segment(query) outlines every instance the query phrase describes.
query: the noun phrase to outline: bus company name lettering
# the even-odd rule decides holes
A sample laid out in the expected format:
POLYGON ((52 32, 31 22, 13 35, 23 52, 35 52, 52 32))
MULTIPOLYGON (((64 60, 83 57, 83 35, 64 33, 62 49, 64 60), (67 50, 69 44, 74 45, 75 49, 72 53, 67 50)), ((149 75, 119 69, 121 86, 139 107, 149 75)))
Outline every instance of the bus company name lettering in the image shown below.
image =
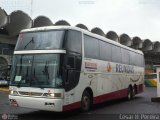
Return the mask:
POLYGON ((119 64, 116 64, 116 72, 123 73, 134 73, 134 67, 132 66, 119 64))

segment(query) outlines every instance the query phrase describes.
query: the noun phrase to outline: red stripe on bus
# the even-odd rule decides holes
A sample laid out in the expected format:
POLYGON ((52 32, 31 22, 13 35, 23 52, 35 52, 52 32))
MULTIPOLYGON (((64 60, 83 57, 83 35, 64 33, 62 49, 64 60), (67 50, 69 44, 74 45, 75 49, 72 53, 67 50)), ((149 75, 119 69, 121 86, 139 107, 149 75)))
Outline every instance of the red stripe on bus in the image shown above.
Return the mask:
POLYGON ((137 93, 140 93, 144 91, 144 86, 145 85, 141 84, 137 86, 137 93))
MULTIPOLYGON (((127 97, 128 93, 128 88, 120 90, 113 92, 109 93, 94 97, 93 100, 93 104, 96 104, 109 101, 121 98, 127 97)), ((140 93, 144 91, 144 85, 142 84, 138 85, 137 86, 137 93, 140 93)))
POLYGON ((81 102, 75 102, 77 103, 73 103, 68 105, 63 106, 63 111, 71 110, 74 109, 82 107, 81 106, 81 102))
POLYGON ((101 103, 104 102, 109 101, 120 98, 126 97, 128 93, 128 89, 121 89, 123 90, 119 90, 114 92, 109 93, 94 97, 93 102, 95 104, 101 103))
MULTIPOLYGON (((109 93, 94 97, 93 100, 93 104, 96 104, 109 101, 121 98, 127 97, 128 93, 128 88, 120 90, 113 92, 109 93)), ((63 111, 71 110, 74 109, 82 107, 81 106, 81 102, 80 101, 78 102, 63 106, 63 111)), ((137 86, 137 93, 140 93, 144 91, 144 85, 142 84, 138 85, 137 86)))

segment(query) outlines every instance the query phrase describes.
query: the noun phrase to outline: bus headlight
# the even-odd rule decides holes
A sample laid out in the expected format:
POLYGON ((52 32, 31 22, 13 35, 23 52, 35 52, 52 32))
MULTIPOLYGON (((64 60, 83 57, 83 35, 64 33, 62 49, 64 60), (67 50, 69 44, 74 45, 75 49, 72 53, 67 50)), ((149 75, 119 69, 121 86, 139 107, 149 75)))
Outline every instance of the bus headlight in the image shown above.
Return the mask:
POLYGON ((18 95, 18 92, 13 90, 10 90, 9 93, 11 95, 18 95))
POLYGON ((57 98, 62 98, 63 97, 62 93, 45 93, 42 95, 46 97, 57 98))

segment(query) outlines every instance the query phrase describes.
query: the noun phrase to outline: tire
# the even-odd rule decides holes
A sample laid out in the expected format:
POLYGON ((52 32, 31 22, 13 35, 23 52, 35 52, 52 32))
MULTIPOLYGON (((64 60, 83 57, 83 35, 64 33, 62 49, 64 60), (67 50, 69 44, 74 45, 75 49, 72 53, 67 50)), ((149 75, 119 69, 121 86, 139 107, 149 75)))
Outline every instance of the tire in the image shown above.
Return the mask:
POLYGON ((134 88, 134 92, 136 96, 137 93, 137 85, 135 83, 134 88))
POLYGON ((135 86, 132 91, 132 100, 134 98, 136 94, 136 91, 135 86))
POLYGON ((133 91, 132 87, 129 87, 128 90, 127 100, 129 100, 129 101, 133 99, 133 91))
POLYGON ((88 91, 84 91, 82 96, 81 103, 81 111, 84 112, 89 111, 89 110, 91 106, 91 96, 88 91))

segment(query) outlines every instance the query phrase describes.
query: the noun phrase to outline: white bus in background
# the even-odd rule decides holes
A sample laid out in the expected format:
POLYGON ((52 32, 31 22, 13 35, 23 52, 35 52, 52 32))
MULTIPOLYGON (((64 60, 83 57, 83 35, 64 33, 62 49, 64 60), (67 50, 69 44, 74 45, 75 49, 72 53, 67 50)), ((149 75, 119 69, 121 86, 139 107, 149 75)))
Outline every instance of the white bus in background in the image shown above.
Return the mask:
POLYGON ((90 110, 91 105, 125 97, 127 97, 130 101, 137 93, 143 92, 144 74, 144 57, 142 51, 135 50, 103 37, 79 28, 67 26, 52 26, 48 27, 33 28, 21 31, 14 53, 11 80, 9 89, 10 89, 9 99, 12 106, 32 108, 50 111, 59 111, 59 112, 73 109, 80 108, 84 111, 90 110))

